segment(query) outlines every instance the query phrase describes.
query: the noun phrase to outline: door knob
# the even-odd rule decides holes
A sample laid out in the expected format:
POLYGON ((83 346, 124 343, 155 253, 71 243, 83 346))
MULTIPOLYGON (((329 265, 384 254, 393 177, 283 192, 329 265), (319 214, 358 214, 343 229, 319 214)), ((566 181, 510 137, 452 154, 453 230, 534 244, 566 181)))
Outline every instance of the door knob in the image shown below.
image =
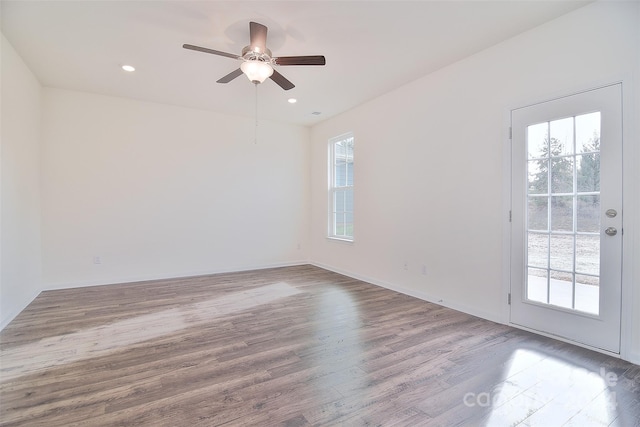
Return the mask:
POLYGON ((609 236, 615 236, 617 233, 617 229, 614 227, 609 227, 605 229, 605 233, 609 236))

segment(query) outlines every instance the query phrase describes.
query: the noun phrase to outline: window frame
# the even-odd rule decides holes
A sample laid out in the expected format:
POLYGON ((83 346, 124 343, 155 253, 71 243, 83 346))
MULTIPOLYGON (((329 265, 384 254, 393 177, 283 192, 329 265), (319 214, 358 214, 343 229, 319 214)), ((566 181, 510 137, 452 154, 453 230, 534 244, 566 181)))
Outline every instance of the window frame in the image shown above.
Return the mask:
MULTIPOLYGON (((354 163, 355 140, 353 132, 348 132, 329 139, 328 144, 328 199, 327 236, 329 239, 346 242, 354 242, 354 236, 353 228, 354 221, 354 210, 353 205, 351 211, 344 210, 338 211, 335 202, 335 196, 337 192, 348 191, 350 190, 353 198, 354 190, 353 167, 354 163), (336 145, 339 143, 351 140, 353 147, 351 154, 351 182, 349 186, 348 169, 345 172, 345 185, 337 185, 336 168, 336 145), (341 234, 338 233, 337 221, 335 220, 337 212, 342 212, 345 215, 343 225, 345 232, 341 234), (346 234, 347 224, 350 224, 346 219, 347 213, 351 213, 351 230, 350 234, 346 234)), ((348 163, 349 158, 347 155, 346 159, 348 163)))

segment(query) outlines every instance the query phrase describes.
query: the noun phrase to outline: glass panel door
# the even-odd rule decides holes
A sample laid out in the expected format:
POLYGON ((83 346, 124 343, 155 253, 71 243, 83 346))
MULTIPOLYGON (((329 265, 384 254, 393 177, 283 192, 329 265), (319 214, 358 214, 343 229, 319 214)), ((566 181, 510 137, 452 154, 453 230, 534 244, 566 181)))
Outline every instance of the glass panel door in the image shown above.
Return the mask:
POLYGON ((511 324, 618 353, 620 342, 620 322, 622 258, 622 128, 621 85, 618 84, 517 109, 512 111, 512 158, 511 289, 511 324))

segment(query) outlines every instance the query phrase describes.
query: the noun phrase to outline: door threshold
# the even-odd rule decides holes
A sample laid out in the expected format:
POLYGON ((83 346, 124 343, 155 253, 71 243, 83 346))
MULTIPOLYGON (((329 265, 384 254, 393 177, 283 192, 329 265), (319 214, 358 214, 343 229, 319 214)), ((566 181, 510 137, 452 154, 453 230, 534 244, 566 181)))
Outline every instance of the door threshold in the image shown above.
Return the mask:
POLYGON ((616 353, 611 351, 588 345, 588 344, 581 343, 564 337, 552 334, 517 324, 508 321, 508 325, 517 329, 523 330, 529 332, 542 336, 553 339, 579 347, 590 350, 616 358, 622 359, 620 353, 616 353))

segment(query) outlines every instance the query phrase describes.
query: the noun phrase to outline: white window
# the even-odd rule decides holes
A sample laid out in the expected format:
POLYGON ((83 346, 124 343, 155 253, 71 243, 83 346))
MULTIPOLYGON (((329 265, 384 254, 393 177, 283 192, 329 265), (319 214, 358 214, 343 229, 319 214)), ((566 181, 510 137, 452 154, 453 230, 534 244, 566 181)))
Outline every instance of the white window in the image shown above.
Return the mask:
POLYGON ((354 138, 352 132, 329 140, 329 218, 328 223, 329 237, 344 240, 353 241, 354 217, 354 205, 353 201, 354 191, 353 183, 354 149, 354 138))

